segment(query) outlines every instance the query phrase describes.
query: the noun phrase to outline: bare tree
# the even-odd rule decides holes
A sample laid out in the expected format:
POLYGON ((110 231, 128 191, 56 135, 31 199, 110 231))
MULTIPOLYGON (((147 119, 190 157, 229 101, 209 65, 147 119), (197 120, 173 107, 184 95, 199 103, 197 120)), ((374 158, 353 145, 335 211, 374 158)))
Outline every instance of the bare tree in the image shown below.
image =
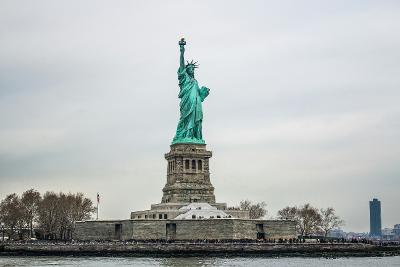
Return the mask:
POLYGON ((57 195, 59 204, 57 207, 57 213, 58 225, 57 232, 60 240, 61 239, 67 239, 67 232, 69 228, 69 225, 73 208, 73 197, 71 193, 67 195, 61 192, 57 195))
POLYGON ((39 204, 41 200, 41 197, 39 192, 33 189, 29 189, 22 194, 21 201, 21 211, 23 215, 25 223, 29 226, 30 232, 30 237, 33 237, 33 224, 36 219, 37 221, 39 204))
POLYGON ((241 202, 240 200, 239 209, 242 210, 250 210, 250 207, 252 204, 250 200, 242 200, 241 202))
POLYGON ((74 195, 73 196, 73 207, 72 212, 70 216, 69 227, 68 232, 69 230, 69 238, 72 238, 72 234, 74 225, 76 221, 86 220, 91 218, 92 214, 97 210, 94 206, 92 201, 88 198, 84 197, 83 193, 78 193, 74 195))
POLYGON ((265 202, 253 203, 251 201, 247 200, 242 200, 240 203, 239 209, 242 210, 249 210, 249 218, 252 219, 257 219, 261 218, 267 214, 266 205, 266 203, 265 202))
POLYGON ((14 194, 7 195, 4 200, 1 201, 0 206, 0 216, 1 220, 4 224, 4 226, 9 230, 7 231, 9 239, 14 239, 17 228, 19 228, 21 235, 23 226, 23 217, 21 211, 21 201, 17 194, 13 193, 14 194))
POLYGON ((332 229, 337 228, 343 225, 344 225, 344 221, 340 219, 340 217, 336 215, 334 208, 330 207, 329 207, 325 209, 320 209, 321 219, 321 221, 320 226, 324 233, 325 238, 332 229))
POLYGON ((301 230, 300 210, 298 207, 294 206, 292 207, 288 206, 278 211, 278 218, 284 220, 294 220, 296 223, 296 232, 300 235, 302 231, 301 230))
POLYGON ((298 222, 299 232, 301 236, 304 236, 317 233, 319 231, 321 223, 322 218, 317 208, 313 207, 308 203, 299 208, 298 213, 298 222))
POLYGON ((250 219, 259 219, 263 217, 267 214, 266 205, 266 204, 263 200, 263 202, 256 203, 251 206, 250 209, 249 215, 250 219))
POLYGON ((278 211, 278 218, 286 220, 294 220, 296 223, 296 229, 298 234, 303 237, 303 236, 317 233, 322 220, 321 216, 319 213, 318 209, 314 208, 310 204, 306 204, 298 208, 297 206, 290 207, 288 206, 278 211))
POLYGON ((43 196, 42 200, 39 205, 38 212, 38 217, 39 225, 46 239, 55 239, 57 236, 57 232, 59 224, 59 199, 56 193, 52 192, 46 192, 43 196))
POLYGON ((72 193, 66 194, 61 193, 58 195, 60 204, 59 207, 59 235, 60 239, 70 239, 72 236, 73 227, 75 222, 80 220, 89 219, 95 210, 95 209, 91 200, 84 197, 83 193, 71 194, 72 193))
POLYGON ((39 224, 43 231, 46 238, 57 239, 70 239, 72 236, 73 227, 75 222, 79 220, 89 219, 95 210, 93 203, 90 199, 84 197, 83 193, 74 194, 70 193, 66 194, 61 192, 57 194, 53 192, 46 192, 39 206, 39 224))
POLYGON ((93 204, 93 202, 89 199, 84 197, 83 193, 78 193, 74 195, 74 207, 75 207, 72 219, 73 219, 74 222, 77 221, 83 220, 90 219, 91 216, 96 209, 93 204))
POLYGON ((298 208, 296 207, 290 207, 288 206, 278 211, 278 218, 284 220, 297 220, 296 215, 297 217, 298 212, 298 208))

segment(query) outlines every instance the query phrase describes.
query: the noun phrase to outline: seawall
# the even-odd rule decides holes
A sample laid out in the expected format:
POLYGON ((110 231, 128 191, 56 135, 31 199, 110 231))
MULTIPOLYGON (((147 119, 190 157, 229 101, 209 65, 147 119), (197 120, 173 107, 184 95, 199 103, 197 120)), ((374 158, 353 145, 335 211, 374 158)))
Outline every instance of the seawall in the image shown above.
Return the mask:
POLYGON ((86 256, 148 256, 153 255, 158 256, 180 256, 201 255, 257 255, 265 257, 288 256, 327 257, 370 256, 391 256, 400 255, 400 246, 383 246, 367 244, 353 243, 341 243, 323 244, 319 243, 311 244, 304 243, 300 244, 253 243, 193 243, 187 242, 163 243, 107 242, 105 243, 42 243, 38 244, 34 243, 11 243, 0 245, 0 255, 63 255, 86 256))

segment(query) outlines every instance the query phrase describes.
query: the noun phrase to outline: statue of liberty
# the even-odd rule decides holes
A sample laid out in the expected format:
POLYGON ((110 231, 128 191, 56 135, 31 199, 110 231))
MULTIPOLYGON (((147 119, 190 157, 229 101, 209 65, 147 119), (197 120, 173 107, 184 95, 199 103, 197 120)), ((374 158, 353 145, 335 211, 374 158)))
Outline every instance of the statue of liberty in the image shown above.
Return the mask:
POLYGON ((209 93, 209 89, 203 86, 200 88, 197 81, 194 77, 194 70, 198 67, 197 62, 189 62, 185 65, 184 55, 186 42, 183 37, 179 42, 180 50, 180 65, 178 71, 178 77, 180 90, 178 96, 180 99, 180 119, 177 127, 176 134, 173 140, 172 144, 181 143, 187 143, 204 144, 205 142, 202 137, 202 119, 203 121, 202 103, 209 93))

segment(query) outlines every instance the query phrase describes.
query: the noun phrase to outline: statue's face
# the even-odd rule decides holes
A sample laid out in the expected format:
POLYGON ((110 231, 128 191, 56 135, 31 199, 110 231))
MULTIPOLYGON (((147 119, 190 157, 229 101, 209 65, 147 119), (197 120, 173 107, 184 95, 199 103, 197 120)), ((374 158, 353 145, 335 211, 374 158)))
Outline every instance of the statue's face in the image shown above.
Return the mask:
POLYGON ((193 77, 194 75, 194 67, 192 65, 188 65, 186 68, 186 70, 189 75, 189 76, 193 77))

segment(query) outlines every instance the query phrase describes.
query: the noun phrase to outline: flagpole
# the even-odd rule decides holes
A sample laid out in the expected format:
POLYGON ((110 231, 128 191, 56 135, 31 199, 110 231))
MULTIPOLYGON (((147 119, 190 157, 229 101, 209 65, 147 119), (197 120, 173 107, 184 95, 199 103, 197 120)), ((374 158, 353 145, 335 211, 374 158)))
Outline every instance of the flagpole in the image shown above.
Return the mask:
POLYGON ((96 216, 96 220, 98 220, 99 210, 99 193, 97 193, 97 201, 96 216))

